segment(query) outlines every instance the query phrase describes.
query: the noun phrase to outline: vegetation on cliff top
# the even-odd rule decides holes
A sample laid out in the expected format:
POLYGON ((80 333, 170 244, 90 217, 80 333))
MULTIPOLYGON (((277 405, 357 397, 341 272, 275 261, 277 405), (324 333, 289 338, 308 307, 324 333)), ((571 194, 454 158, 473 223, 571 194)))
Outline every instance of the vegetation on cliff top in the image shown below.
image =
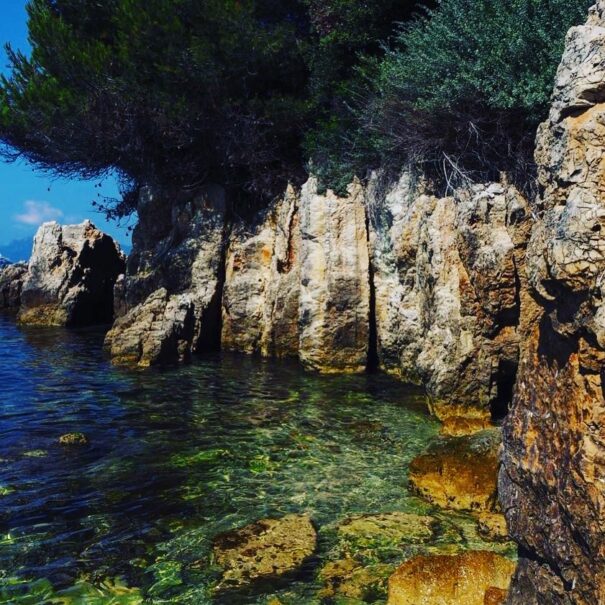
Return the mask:
MULTIPOLYGON (((174 192, 193 190, 209 179, 262 199, 281 191, 286 181, 304 178, 308 158, 326 185, 341 189, 354 173, 363 177, 370 167, 420 162, 442 182, 489 177, 504 169, 522 177, 531 171, 531 151, 536 125, 544 116, 567 28, 583 20, 590 0, 443 0, 434 7, 434 1, 280 0, 84 0, 30 0, 28 7, 31 57, 9 49, 12 74, 0 81, 0 139, 5 159, 22 157, 55 174, 95 177, 115 170, 123 179, 126 193, 149 181, 174 192)), ((133 210, 135 196, 127 194, 121 203, 107 210, 116 217, 133 210)))

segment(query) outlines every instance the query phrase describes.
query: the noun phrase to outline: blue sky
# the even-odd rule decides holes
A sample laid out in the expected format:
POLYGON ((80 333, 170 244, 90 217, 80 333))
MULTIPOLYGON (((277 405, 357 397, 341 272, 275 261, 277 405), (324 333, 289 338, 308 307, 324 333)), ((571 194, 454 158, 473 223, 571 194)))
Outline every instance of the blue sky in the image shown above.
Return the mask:
MULTIPOLYGON (((117 238, 120 243, 130 243, 125 225, 119 226, 114 223, 108 223, 102 214, 97 213, 92 207, 91 202, 99 195, 110 197, 117 197, 117 185, 113 179, 105 179, 99 189, 94 186, 100 181, 90 182, 78 180, 59 180, 38 171, 24 163, 8 164, 0 162, 0 245, 14 240, 32 236, 41 222, 48 220, 56 220, 63 223, 78 223, 87 218, 91 219, 97 226, 117 238)), ((27 31, 26 0, 0 0, 0 70, 6 72, 8 63, 4 49, 4 44, 9 41, 13 47, 28 51, 27 31)))

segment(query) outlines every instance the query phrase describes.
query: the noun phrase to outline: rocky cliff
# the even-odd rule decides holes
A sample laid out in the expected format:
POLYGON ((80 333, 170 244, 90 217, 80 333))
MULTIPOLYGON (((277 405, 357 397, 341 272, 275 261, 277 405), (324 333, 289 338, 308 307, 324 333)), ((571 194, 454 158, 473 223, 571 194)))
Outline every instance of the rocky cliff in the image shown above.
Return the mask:
POLYGON ((222 191, 205 192, 193 200, 170 204, 146 189, 141 196, 134 246, 126 274, 116 285, 116 322, 106 341, 115 362, 144 365, 182 360, 219 342, 224 350, 280 357, 297 357, 307 368, 324 372, 361 372, 377 362, 384 370, 427 386, 434 410, 454 433, 484 428, 492 416, 503 414, 510 399, 518 362, 519 332, 526 281, 522 267, 531 222, 526 199, 512 186, 494 183, 459 191, 451 197, 438 198, 413 190, 405 173, 398 182, 379 191, 376 178, 367 187, 352 182, 345 197, 319 192, 313 177, 299 191, 290 186, 282 198, 249 219, 230 213, 222 191))
POLYGON ((599 604, 605 602, 605 403, 603 391, 603 363, 605 359, 605 104, 605 2, 600 1, 591 11, 587 24, 569 31, 564 56, 558 71, 550 117, 539 130, 536 153, 541 190, 533 211, 539 218, 533 229, 527 255, 527 272, 537 312, 525 326, 519 375, 512 410, 505 424, 503 465, 500 478, 501 497, 513 536, 521 546, 521 558, 508 602, 512 604, 599 604))
POLYGON ((408 175, 404 174, 398 183, 379 196, 377 179, 370 183, 368 202, 371 230, 371 249, 376 306, 377 353, 381 368, 406 380, 424 384, 431 398, 433 410, 445 423, 445 432, 463 432, 484 427, 492 416, 504 416, 511 396, 518 362, 519 332, 526 289, 524 258, 531 222, 527 201, 513 186, 495 183, 459 190, 451 197, 440 198, 416 192, 408 175))

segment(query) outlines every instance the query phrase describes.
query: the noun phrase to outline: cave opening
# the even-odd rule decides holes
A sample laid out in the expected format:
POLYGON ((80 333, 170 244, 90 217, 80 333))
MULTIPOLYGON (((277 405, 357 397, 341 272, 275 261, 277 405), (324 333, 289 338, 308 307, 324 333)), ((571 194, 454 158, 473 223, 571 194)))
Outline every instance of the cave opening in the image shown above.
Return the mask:
POLYGON ((516 361, 508 360, 500 360, 496 376, 496 397, 491 401, 490 409, 492 421, 496 422, 504 419, 508 413, 512 401, 517 372, 518 364, 516 361))

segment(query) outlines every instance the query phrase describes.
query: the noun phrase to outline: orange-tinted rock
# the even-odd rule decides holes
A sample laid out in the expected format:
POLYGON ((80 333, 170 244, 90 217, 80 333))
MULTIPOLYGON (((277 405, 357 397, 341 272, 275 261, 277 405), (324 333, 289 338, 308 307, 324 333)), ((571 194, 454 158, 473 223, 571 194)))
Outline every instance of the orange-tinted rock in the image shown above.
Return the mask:
POLYGON ((444 508, 473 511, 490 511, 494 509, 497 499, 498 453, 497 437, 498 433, 494 430, 481 433, 472 438, 452 438, 434 446, 427 452, 415 458, 409 466, 409 480, 412 487, 418 494, 433 503, 444 508))
POLYGON ((450 556, 418 556, 402 564, 389 579, 388 605, 485 605, 486 598, 493 598, 487 593, 494 588, 504 590, 508 588, 515 566, 513 562, 499 555, 485 551, 470 551, 458 555, 450 556))
POLYGON ((508 594, 507 590, 495 587, 489 587, 484 596, 484 605, 504 605, 508 594))

